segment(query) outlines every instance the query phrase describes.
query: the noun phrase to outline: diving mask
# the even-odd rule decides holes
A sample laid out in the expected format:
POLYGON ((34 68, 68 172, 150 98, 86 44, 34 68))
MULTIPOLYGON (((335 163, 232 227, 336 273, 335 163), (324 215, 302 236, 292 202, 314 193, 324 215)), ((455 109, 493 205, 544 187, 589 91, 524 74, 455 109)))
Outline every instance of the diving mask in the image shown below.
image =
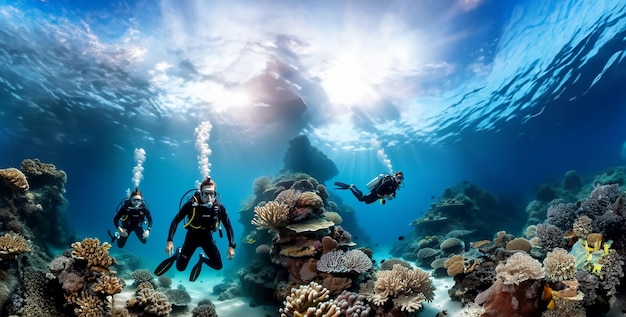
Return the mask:
POLYGON ((133 196, 130 201, 133 207, 137 208, 141 205, 142 201, 142 200, 141 196, 140 196, 136 195, 138 196, 133 196))

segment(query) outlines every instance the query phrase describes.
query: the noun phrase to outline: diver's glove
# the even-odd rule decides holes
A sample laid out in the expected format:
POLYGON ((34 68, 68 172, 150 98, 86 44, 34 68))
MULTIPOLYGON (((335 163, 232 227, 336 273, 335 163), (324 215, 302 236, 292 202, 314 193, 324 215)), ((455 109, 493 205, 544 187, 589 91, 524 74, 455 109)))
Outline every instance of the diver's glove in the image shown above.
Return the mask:
POLYGON ((144 231, 142 237, 143 239, 147 239, 148 238, 150 233, 150 229, 148 229, 144 231))
POLYGON ((123 228, 118 226, 117 229, 120 234, 121 237, 127 237, 128 235, 128 234, 127 230, 123 228))

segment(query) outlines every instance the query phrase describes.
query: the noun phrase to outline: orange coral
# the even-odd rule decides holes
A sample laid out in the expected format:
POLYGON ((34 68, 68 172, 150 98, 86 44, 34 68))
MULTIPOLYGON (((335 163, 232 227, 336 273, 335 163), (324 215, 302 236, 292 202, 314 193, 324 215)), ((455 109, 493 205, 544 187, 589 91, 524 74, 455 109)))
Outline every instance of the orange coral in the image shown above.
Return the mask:
POLYGON ((115 259, 109 256, 108 251, 112 245, 105 241, 101 246, 98 238, 86 238, 81 242, 75 242, 71 245, 73 249, 71 252, 72 257, 79 259, 86 260, 87 262, 87 268, 96 272, 108 272, 110 266, 116 263, 115 259))
POLYGON ((454 276, 465 272, 464 257, 461 255, 455 255, 446 260, 443 267, 447 269, 447 274, 450 276, 454 276))

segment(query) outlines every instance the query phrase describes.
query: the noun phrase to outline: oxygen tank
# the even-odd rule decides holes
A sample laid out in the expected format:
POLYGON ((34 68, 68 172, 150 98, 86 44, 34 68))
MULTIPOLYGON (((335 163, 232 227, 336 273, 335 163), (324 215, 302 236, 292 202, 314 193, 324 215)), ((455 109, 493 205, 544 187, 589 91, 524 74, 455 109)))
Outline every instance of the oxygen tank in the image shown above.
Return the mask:
POLYGON ((367 184, 367 188, 371 190, 373 188, 384 178, 384 174, 380 174, 374 178, 369 182, 367 184))

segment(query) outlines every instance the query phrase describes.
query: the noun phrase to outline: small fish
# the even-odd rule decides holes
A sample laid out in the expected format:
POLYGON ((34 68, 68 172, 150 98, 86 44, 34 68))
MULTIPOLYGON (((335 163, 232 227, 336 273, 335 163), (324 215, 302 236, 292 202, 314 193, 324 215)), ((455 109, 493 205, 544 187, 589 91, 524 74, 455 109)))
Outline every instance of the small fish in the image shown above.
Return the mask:
POLYGON ((431 195, 431 199, 435 199, 437 197, 433 195, 432 197, 431 195))
POLYGON ((385 262, 385 259, 382 259, 380 262, 381 264, 385 262))
POLYGON ((399 236, 398 239, 400 241, 404 240, 404 236, 399 236))
POLYGON ((249 238, 246 242, 249 244, 253 244, 257 241, 251 238, 249 238))

